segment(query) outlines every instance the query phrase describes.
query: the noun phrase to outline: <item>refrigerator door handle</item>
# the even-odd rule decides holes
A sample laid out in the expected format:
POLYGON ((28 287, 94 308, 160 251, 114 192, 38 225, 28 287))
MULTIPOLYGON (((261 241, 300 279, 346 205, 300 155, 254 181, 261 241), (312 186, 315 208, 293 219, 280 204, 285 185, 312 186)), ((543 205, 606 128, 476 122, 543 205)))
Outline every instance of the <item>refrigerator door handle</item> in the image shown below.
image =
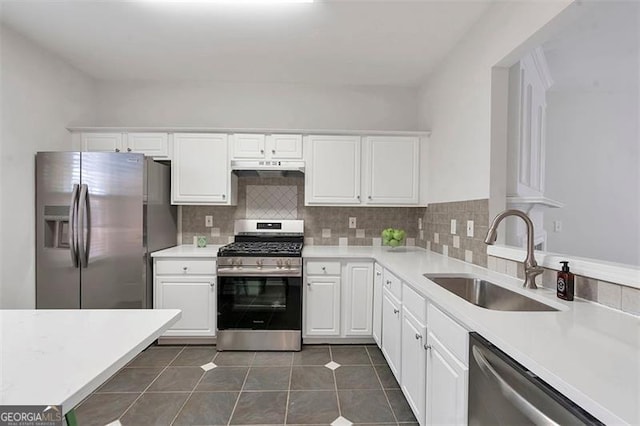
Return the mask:
POLYGON ((77 205, 78 197, 79 185, 74 183, 73 187, 69 211, 68 233, 70 252, 72 264, 76 269, 79 265, 78 251, 77 230, 77 213, 78 203, 77 205))
POLYGON ((80 264, 83 269, 88 267, 90 235, 90 228, 91 230, 88 206, 88 188, 87 184, 82 184, 80 190, 78 212, 78 240, 80 264))

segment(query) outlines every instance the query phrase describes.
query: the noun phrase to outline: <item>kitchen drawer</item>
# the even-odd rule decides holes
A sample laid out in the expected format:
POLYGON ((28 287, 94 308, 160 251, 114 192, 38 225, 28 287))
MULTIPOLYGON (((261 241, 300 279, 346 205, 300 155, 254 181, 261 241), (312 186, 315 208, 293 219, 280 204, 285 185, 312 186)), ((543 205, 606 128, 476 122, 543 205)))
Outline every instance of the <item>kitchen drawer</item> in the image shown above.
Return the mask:
POLYGON ((466 366, 468 366, 468 350, 469 332, 463 327, 433 305, 434 304, 428 303, 428 330, 460 361, 466 366))
POLYGON ((395 297, 398 300, 402 300, 402 281, 387 269, 384 269, 384 277, 383 281, 384 287, 388 289, 395 297))
POLYGON ((341 263, 333 261, 309 261, 306 265, 306 275, 318 275, 320 276, 325 275, 341 275, 341 263))
POLYGON ((419 294, 407 285, 403 283, 402 297, 402 301, 404 308, 408 310, 417 320, 423 324, 427 324, 426 315, 427 306, 425 298, 419 294))
POLYGON ((162 260, 156 260, 155 267, 155 275, 216 275, 216 262, 213 260, 185 259, 164 259, 162 260))

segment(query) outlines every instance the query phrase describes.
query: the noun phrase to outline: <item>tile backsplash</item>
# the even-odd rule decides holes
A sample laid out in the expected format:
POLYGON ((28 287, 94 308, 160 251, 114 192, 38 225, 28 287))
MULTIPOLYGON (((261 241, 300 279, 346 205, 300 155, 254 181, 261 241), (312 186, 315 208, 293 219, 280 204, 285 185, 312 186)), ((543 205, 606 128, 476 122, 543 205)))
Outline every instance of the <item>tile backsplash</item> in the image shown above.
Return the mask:
POLYGON ((424 218, 427 209, 423 207, 368 207, 313 207, 304 205, 304 177, 239 177, 238 182, 238 199, 237 206, 182 206, 182 243, 192 243, 194 235, 206 235, 210 244, 227 244, 233 236, 234 220, 248 218, 301 219, 305 221, 305 243, 309 245, 357 245, 364 246, 381 244, 380 237, 381 230, 388 227, 401 228, 407 232, 406 244, 426 247, 426 233, 421 241, 418 229, 418 218, 424 218), (205 215, 213 215, 213 227, 209 228, 205 227, 205 215), (356 217, 356 228, 349 228, 349 217, 356 217))
MULTIPOLYGON (((618 284, 595 279, 585 276, 575 275, 574 284, 575 296, 584 299, 635 315, 640 315, 640 289, 638 289, 618 284)), ((492 256, 488 256, 488 269, 522 279, 524 279, 524 268, 522 262, 492 256)), ((536 277, 536 285, 556 290, 556 283, 557 271, 549 268, 544 268, 543 274, 536 277)))
POLYGON ((487 266, 487 258, 486 245, 484 241, 489 225, 489 207, 488 199, 473 200, 430 204, 424 213, 424 234, 427 249, 485 267, 487 266), (473 221, 473 236, 467 236, 467 221, 473 221), (455 220, 455 232, 452 232, 452 220, 455 220))

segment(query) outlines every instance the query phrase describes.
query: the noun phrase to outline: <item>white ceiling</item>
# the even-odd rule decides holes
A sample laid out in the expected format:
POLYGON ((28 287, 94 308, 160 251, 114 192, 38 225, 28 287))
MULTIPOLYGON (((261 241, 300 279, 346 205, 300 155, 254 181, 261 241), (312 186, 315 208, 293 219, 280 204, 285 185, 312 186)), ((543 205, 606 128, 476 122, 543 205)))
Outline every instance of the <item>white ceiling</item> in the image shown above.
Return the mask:
POLYGON ((5 24, 65 58, 78 68, 98 79, 191 80, 209 80, 235 82, 271 82, 317 84, 358 84, 414 86, 422 83, 429 73, 488 7, 491 0, 441 1, 323 1, 307 4, 243 5, 208 4, 193 2, 153 3, 146 1, 88 0, 1 0, 0 20, 5 24))

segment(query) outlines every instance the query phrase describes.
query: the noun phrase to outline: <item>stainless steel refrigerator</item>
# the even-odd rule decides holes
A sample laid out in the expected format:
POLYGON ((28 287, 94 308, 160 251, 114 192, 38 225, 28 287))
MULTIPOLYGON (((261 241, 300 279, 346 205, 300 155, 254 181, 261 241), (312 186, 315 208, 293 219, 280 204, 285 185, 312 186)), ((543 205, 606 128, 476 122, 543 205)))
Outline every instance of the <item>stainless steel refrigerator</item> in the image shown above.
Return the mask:
POLYGON ((142 154, 83 152, 42 152, 36 154, 36 309, 129 309, 152 308, 153 279, 150 252, 175 245, 177 216, 176 208, 170 204, 170 167, 146 158, 142 154))

